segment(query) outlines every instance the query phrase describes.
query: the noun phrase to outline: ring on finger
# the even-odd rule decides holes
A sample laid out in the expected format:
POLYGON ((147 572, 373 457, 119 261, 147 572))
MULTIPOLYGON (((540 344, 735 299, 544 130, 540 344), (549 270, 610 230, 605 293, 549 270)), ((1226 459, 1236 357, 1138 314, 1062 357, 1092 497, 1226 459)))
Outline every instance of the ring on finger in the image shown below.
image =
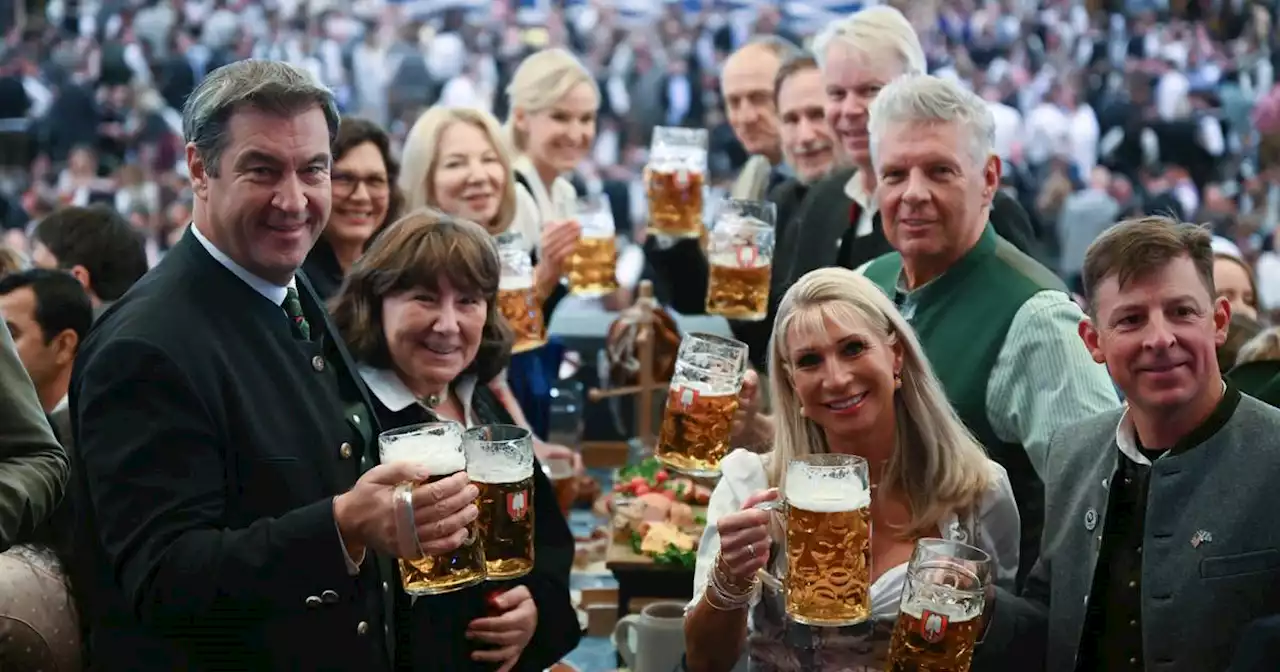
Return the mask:
POLYGON ((757 557, 757 553, 754 547, 754 542, 747 544, 747 549, 752 559, 754 559, 757 557))

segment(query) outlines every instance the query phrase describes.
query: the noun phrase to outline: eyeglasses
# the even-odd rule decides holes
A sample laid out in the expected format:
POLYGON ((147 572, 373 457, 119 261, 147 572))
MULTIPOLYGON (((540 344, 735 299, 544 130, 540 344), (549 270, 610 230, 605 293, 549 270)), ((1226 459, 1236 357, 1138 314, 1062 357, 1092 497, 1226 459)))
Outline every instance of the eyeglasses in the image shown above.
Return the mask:
POLYGON ((346 173, 336 172, 332 175, 331 182, 333 195, 338 198, 347 198, 353 195, 362 183, 371 197, 380 198, 389 195, 390 186, 386 177, 381 175, 372 175, 360 176, 346 173))

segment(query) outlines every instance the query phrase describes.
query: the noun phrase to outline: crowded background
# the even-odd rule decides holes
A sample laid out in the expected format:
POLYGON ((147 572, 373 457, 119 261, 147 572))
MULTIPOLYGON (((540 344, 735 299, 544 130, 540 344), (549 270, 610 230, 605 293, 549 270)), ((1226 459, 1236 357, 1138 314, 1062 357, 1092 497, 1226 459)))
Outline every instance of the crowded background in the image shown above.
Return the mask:
MULTIPOLYGON (((1094 304, 1101 279, 1089 251, 1116 223, 1153 216, 1200 225, 1210 235, 1213 296, 1230 304, 1216 369, 1244 392, 1280 404, 1280 86, 1276 85, 1276 3, 1249 0, 622 1, 30 0, 0 2, 0 308, 43 415, 71 457, 71 481, 0 527, 0 669, 370 669, 285 650, 254 659, 252 643, 216 653, 210 643, 148 659, 145 646, 89 643, 89 621, 125 631, 117 592, 142 591, 157 575, 140 619, 227 617, 221 591, 264 591, 277 572, 224 582, 164 604, 197 571, 268 566, 251 553, 165 573, 172 561, 147 543, 129 552, 84 546, 83 536, 141 524, 102 493, 119 493, 149 468, 165 476, 218 468, 111 441, 152 418, 205 410, 133 403, 129 372, 159 385, 192 384, 251 401, 266 385, 258 371, 229 386, 185 349, 191 363, 158 366, 146 353, 111 348, 140 337, 128 311, 146 302, 197 333, 259 328, 249 314, 197 326, 205 314, 161 301, 211 269, 192 262, 192 248, 224 264, 218 240, 193 224, 221 178, 207 147, 218 147, 238 101, 257 101, 251 81, 291 77, 267 68, 209 85, 211 72, 246 60, 287 63, 332 93, 332 215, 305 259, 306 284, 279 295, 296 338, 316 344, 314 372, 339 368, 353 379, 329 391, 343 416, 305 439, 340 446, 346 461, 360 432, 362 403, 383 430, 439 419, 527 426, 539 465, 568 461, 575 485, 560 511, 534 497, 537 562, 530 579, 487 603, 445 596, 397 601, 384 626, 399 646, 392 659, 402 669, 466 669, 466 618, 485 620, 484 604, 510 615, 486 669, 669 670, 635 663, 636 647, 664 647, 657 635, 608 637, 616 621, 653 600, 693 598, 677 651, 690 669, 730 669, 741 653, 769 663, 763 669, 884 669, 857 657, 822 656, 824 645, 885 653, 889 633, 858 635, 855 644, 812 644, 816 658, 771 650, 773 606, 752 603, 751 622, 720 621, 727 606, 698 598, 710 590, 736 608, 735 586, 715 583, 728 537, 721 517, 752 506, 742 460, 726 458, 724 481, 689 478, 689 520, 708 527, 683 560, 659 559, 673 573, 635 579, 635 565, 657 554, 638 527, 634 559, 596 550, 615 533, 620 504, 614 500, 630 480, 636 497, 675 476, 643 459, 664 415, 638 401, 592 399, 589 387, 636 388, 647 396, 628 332, 652 289, 660 359, 672 360, 681 332, 714 331, 747 347, 733 444, 806 444, 789 433, 786 404, 803 409, 799 379, 782 386, 778 335, 786 315, 823 296, 825 266, 860 270, 894 300, 881 307, 890 331, 911 328, 905 374, 927 402, 945 392, 956 411, 928 415, 957 464, 987 462, 960 435, 974 434, 999 472, 974 530, 994 531, 995 583, 1015 595, 1046 581, 1035 560, 1052 550, 1051 440, 1061 426, 1118 408, 1132 394, 1101 345, 1075 326, 1094 304), (941 365, 925 298, 912 298, 880 256, 898 249, 864 183, 874 152, 852 120, 890 80, 841 80, 828 49, 868 38, 843 21, 865 5, 900 9, 924 59, 896 74, 929 74, 978 96, 993 122, 990 152, 998 158, 990 238, 1046 272, 1015 299, 1050 317, 1021 323, 1009 307, 1008 338, 993 335, 981 387, 941 365), (706 129, 707 214, 729 196, 776 205, 777 250, 766 304, 754 322, 708 317, 706 241, 658 235, 651 227, 655 128, 706 129), (496 324, 504 313, 470 314, 459 297, 460 330, 474 334, 480 353, 423 364, 405 343, 422 316, 389 307, 426 286, 433 299, 501 289, 483 256, 495 236, 504 273, 512 248, 530 269, 542 333, 531 348, 496 324), (576 243, 589 233, 563 209, 599 195, 617 234, 616 278, 593 297, 575 296, 561 283, 576 243), (6 619, 5 585, 15 608, 38 603, 49 654, 20 657, 6 619), (14 579, 20 568, 64 569, 79 594, 14 579), (724 628, 746 628, 731 661, 709 651, 724 628), (407 646, 403 622, 432 632, 430 646, 407 646), (1027 369, 1060 373, 1061 386, 1026 381, 1027 369), (616 465, 586 446, 622 445, 616 465), (1045 333, 1067 324, 1068 355, 1045 333), (60 621, 58 604, 96 615, 60 621)), ((249 490, 296 477, 297 466, 271 454, 248 480, 202 483, 194 491, 249 490)), ((1078 669, 1108 669, 1122 638, 1083 612, 1103 641, 1078 669)), ((231 440, 286 444, 304 439, 247 421, 231 440)), ((297 587, 307 608, 347 603, 346 589, 297 587)), ((1189 654, 1180 668, 1227 669, 1228 652, 1189 654)), ((347 565, 332 580, 364 576, 334 504, 347 565)), ((141 510, 183 488, 118 496, 141 510)), ((420 533, 420 548, 452 549, 454 531, 420 533)), ((331 495, 329 484, 298 487, 296 505, 331 495)), ((1042 669, 975 657, 974 669, 1042 669)), ((231 361, 251 361, 252 343, 217 352, 231 361)), ((260 410, 315 413, 257 396, 260 410)), ((223 527, 248 527, 256 517, 236 508, 223 527)), ((189 437, 139 431, 136 444, 189 437)), ((1271 576, 1276 549, 1248 570, 1271 576)), ((207 412, 235 425, 236 403, 207 412)), ((912 527, 946 526, 916 510, 912 527)))

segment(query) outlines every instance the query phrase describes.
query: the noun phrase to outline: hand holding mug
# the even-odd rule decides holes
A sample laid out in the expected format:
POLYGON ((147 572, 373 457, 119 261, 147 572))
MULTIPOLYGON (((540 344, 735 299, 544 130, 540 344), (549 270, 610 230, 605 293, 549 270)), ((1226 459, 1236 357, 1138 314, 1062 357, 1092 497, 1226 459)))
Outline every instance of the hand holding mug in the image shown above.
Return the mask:
POLYGON ((776 500, 779 494, 776 489, 769 489, 751 495, 737 512, 723 516, 716 523, 720 539, 719 566, 731 581, 740 585, 752 582, 757 571, 767 567, 770 554, 771 539, 769 530, 771 512, 755 508, 760 503, 776 500))

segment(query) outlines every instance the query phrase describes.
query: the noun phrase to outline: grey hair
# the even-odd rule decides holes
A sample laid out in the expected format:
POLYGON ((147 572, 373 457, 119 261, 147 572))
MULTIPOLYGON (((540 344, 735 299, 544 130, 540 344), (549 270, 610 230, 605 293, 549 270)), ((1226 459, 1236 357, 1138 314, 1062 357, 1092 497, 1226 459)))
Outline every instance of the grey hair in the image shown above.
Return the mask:
POLYGON ((908 19, 898 10, 892 7, 880 5, 863 9, 829 25, 817 34, 813 42, 813 51, 821 69, 825 69, 830 47, 838 43, 866 55, 892 54, 900 63, 904 75, 923 74, 927 72, 927 60, 918 35, 908 19))
POLYGON ((989 107, 980 97, 949 80, 929 75, 916 75, 897 78, 880 91, 870 106, 868 126, 869 144, 873 165, 879 165, 879 144, 889 124, 961 124, 969 134, 969 150, 975 163, 982 164, 992 155, 994 144, 995 121, 989 107))
POLYGON ((279 115, 293 115, 317 106, 324 114, 329 132, 330 146, 336 138, 340 117, 333 93, 321 84, 307 71, 283 62, 260 60, 244 60, 225 65, 208 74, 187 99, 182 112, 184 141, 193 144, 209 176, 218 177, 221 155, 229 142, 228 125, 233 114, 238 110, 248 107, 279 115))

